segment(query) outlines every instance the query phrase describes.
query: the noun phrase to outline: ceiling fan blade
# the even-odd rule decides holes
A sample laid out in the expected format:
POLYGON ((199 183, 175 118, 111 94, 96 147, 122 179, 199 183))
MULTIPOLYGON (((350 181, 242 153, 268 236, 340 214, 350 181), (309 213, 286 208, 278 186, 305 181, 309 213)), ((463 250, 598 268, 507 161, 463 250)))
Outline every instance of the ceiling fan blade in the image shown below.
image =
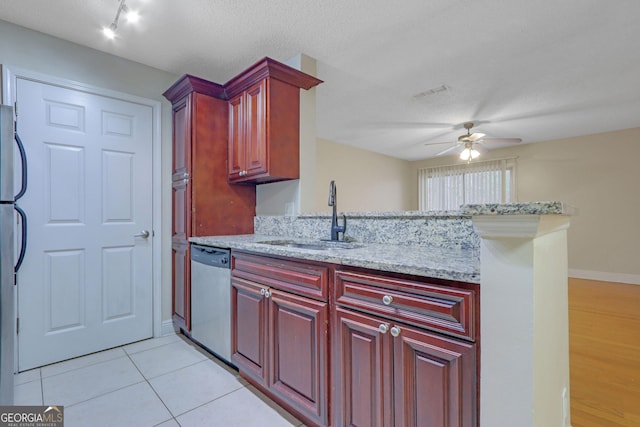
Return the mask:
POLYGON ((436 154, 436 156, 441 156, 453 151, 454 151, 460 148, 459 144, 449 148, 436 154))
POLYGON ((431 145, 451 144, 454 143, 451 141, 445 141, 441 142, 427 142, 423 144, 428 146, 431 145))
POLYGON ((489 143, 493 143, 491 142, 498 143, 518 143, 522 142, 522 138, 484 138, 483 137, 482 142, 489 143))
POLYGON ((418 122, 386 121, 377 121, 375 122, 359 122, 357 125, 368 128, 379 129, 418 129, 441 128, 451 128, 453 125, 449 123, 440 123, 418 122))
POLYGON ((486 135, 483 133, 474 133, 470 135, 466 138, 470 141, 473 142, 483 138, 486 135))

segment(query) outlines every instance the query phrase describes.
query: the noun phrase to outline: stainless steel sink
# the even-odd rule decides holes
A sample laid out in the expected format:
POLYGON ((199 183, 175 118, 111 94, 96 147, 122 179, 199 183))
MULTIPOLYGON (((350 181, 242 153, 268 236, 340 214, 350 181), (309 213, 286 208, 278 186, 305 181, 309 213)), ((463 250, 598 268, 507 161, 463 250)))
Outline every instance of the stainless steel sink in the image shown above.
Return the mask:
POLYGON ((268 241, 260 241, 255 243, 277 246, 280 246, 312 250, 350 249, 359 248, 363 246, 362 244, 341 241, 321 240, 272 240, 268 241))

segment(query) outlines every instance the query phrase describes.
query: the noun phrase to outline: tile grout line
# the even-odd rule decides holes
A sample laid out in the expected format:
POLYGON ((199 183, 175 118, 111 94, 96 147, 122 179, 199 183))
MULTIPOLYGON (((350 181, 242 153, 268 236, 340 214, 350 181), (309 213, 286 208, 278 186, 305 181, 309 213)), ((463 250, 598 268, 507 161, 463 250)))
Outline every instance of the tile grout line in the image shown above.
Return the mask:
MULTIPOLYGON (((110 351, 118 348, 123 350, 124 355, 118 356, 111 359, 103 360, 94 362, 87 365, 78 367, 62 372, 56 374, 43 377, 42 373, 42 369, 40 366, 40 383, 42 404, 45 405, 44 396, 44 378, 53 378, 57 376, 69 373, 77 370, 86 368, 113 361, 122 358, 127 357, 135 368, 140 374, 143 379, 142 381, 138 381, 116 389, 92 397, 69 405, 64 405, 65 408, 75 406, 79 404, 87 402, 97 398, 102 397, 114 392, 119 391, 131 386, 145 382, 147 379, 132 359, 124 347, 132 344, 127 344, 122 346, 109 349, 102 351, 110 351)), ((149 349, 134 353, 133 354, 162 347, 172 343, 167 343, 149 349)), ((101 352, 91 353, 93 354, 97 354, 101 352)), ((171 410, 167 412, 171 414, 171 410)))
MULTIPOLYGON (((54 378, 61 375, 67 374, 71 372, 86 368, 113 361, 122 358, 124 358, 126 354, 126 351, 125 354, 120 356, 109 359, 97 361, 83 366, 75 367, 75 368, 60 372, 44 377, 41 376, 42 380, 50 378, 54 378)), ((64 362, 59 362, 62 363, 64 362)))
MULTIPOLYGON (((193 408, 183 412, 175 416, 174 418, 184 415, 197 409, 207 405, 213 402, 236 392, 246 387, 245 385, 241 385, 240 387, 224 394, 217 397, 211 400, 201 404, 193 408)), ((177 423, 177 418, 176 421, 177 423)))
MULTIPOLYGON (((164 373, 153 377, 147 378, 139 369, 135 363, 135 361, 131 360, 134 365, 138 370, 154 392, 162 402, 172 416, 175 421, 180 425, 176 418, 185 414, 210 403, 221 398, 233 393, 243 388, 246 388, 246 385, 241 385, 237 388, 215 398, 193 408, 178 414, 174 415, 172 411, 168 408, 153 386, 150 382, 151 379, 159 378, 159 377, 173 373, 177 371, 191 367, 204 362, 217 363, 208 357, 204 359, 193 363, 164 373)), ((229 371, 229 375, 233 375, 229 371)))
POLYGON ((171 418, 163 421, 157 425, 161 424, 168 421, 172 419, 179 425, 180 425, 175 416, 160 396, 152 385, 149 380, 139 368, 131 357, 129 353, 125 351, 129 359, 133 365, 143 378, 158 399, 166 409, 171 416, 171 418))
POLYGON ((66 408, 70 408, 80 404, 88 402, 95 399, 103 397, 108 395, 125 389, 132 386, 139 384, 144 383, 144 381, 138 381, 131 384, 126 385, 116 389, 112 390, 106 392, 92 397, 84 400, 73 403, 69 405, 62 405, 66 408))

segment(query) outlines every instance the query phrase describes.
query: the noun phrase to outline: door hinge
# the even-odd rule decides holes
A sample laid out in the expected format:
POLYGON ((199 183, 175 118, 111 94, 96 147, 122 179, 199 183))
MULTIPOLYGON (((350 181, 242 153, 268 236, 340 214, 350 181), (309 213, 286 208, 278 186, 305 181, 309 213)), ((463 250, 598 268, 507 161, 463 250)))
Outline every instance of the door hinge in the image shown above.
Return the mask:
POLYGON ((19 317, 17 317, 16 320, 16 334, 20 333, 19 332, 19 317))
POLYGON ((18 114, 17 101, 15 101, 14 104, 14 114, 17 118, 18 114))

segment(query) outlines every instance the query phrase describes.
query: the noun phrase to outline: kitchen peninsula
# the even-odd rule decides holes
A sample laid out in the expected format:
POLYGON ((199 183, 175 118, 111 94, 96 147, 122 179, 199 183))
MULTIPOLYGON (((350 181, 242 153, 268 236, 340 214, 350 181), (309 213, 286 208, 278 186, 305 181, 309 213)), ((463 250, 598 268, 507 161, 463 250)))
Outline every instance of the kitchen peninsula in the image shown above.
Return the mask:
POLYGON ((508 425, 531 426, 570 425, 568 409, 569 394, 566 231, 572 209, 559 202, 535 202, 500 205, 464 205, 458 212, 347 213, 346 243, 312 244, 329 237, 330 215, 303 215, 296 217, 255 217, 255 234, 236 236, 191 237, 190 242, 232 249, 234 357, 242 375, 310 425, 416 425, 417 418, 445 426, 508 425))

